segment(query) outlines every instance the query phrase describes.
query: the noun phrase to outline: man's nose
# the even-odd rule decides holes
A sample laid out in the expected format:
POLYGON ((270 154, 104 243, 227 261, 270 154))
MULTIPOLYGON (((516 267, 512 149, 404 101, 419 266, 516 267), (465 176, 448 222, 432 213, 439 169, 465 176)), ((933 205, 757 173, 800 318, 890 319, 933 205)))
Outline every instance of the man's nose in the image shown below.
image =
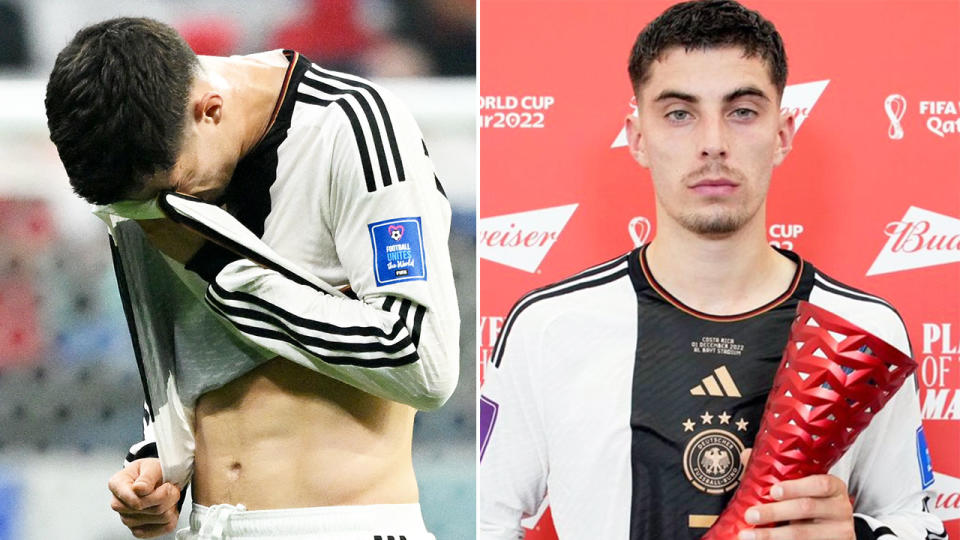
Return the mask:
POLYGON ((708 116, 701 121, 700 146, 701 157, 710 158, 726 157, 728 152, 727 133, 727 128, 722 116, 708 116))

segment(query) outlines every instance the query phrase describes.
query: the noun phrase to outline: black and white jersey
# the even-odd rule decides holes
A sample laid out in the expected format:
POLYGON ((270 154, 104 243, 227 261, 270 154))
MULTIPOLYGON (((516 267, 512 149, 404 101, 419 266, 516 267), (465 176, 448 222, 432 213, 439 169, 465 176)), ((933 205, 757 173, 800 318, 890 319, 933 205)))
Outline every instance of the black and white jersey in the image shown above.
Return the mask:
MULTIPOLYGON (((157 202, 166 215, 218 241, 207 243, 185 267, 166 259, 180 286, 191 286, 204 313, 220 320, 226 329, 247 344, 233 352, 255 357, 242 368, 249 369, 265 358, 281 356, 377 396, 425 409, 437 408, 450 396, 457 382, 459 361, 459 317, 448 246, 451 211, 414 118, 390 92, 361 78, 324 69, 291 50, 283 52, 291 63, 269 128, 262 140, 238 163, 219 207, 174 194, 162 195, 157 202)), ((174 335, 155 340, 137 339, 137 332, 157 326, 146 320, 156 313, 143 307, 150 294, 125 300, 147 394, 146 440, 132 447, 128 460, 157 454, 178 484, 187 480, 192 460, 192 410, 196 394, 223 384, 239 375, 237 366, 225 370, 209 364, 204 372, 173 364, 156 349, 157 340, 175 350, 185 338, 199 341, 192 350, 202 350, 205 345, 182 320, 169 325, 174 335), (199 385, 183 378, 190 373, 216 377, 199 385)), ((122 292, 130 293, 131 270, 144 265, 135 254, 136 238, 115 250, 122 292)), ((168 296, 183 304, 170 308, 195 319, 203 315, 181 294, 168 296)), ((119 227, 111 227, 115 243, 123 243, 119 227)), ((151 279, 153 268, 140 272, 141 279, 151 279)))
MULTIPOLYGON (((478 473, 478 518, 480 539, 521 539, 520 519, 535 514, 548 497, 557 534, 562 539, 698 539, 722 511, 740 481, 740 453, 751 445, 800 300, 805 300, 845 318, 909 354, 908 336, 898 314, 887 302, 834 281, 791 252, 782 252, 799 266, 790 287, 778 299, 745 314, 716 317, 687 307, 664 290, 648 272, 643 248, 522 297, 508 315, 488 366, 480 400, 480 463, 478 473)), ((943 524, 926 510, 933 478, 921 424, 916 382, 911 377, 830 472, 847 482, 855 507, 859 538, 942 538, 943 524)))

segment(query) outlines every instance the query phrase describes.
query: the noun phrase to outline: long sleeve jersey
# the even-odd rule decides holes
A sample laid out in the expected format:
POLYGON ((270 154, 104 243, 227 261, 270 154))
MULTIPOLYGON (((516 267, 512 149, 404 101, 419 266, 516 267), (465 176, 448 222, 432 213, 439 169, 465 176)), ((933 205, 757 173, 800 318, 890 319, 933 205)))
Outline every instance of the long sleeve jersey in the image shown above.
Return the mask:
MULTIPOLYGON (((701 537, 727 504, 739 482, 742 450, 751 446, 800 300, 805 300, 845 318, 909 354, 908 335, 896 311, 883 300, 836 282, 790 251, 782 253, 798 264, 793 283, 779 298, 746 314, 719 317, 696 311, 671 296, 649 273, 642 248, 523 297, 507 316, 481 391, 481 459, 478 472, 478 539, 522 539, 521 518, 535 514, 548 498, 556 530, 560 539, 688 539, 701 537)), ((933 477, 922 429, 916 382, 911 376, 829 472, 844 480, 853 499, 858 538, 944 539, 944 524, 927 510, 933 477)))
POLYGON ((427 410, 440 406, 452 393, 458 377, 459 316, 447 243, 451 212, 420 131, 411 115, 389 92, 361 78, 324 69, 292 51, 284 51, 291 64, 268 131, 261 141, 238 163, 220 207, 174 193, 161 194, 155 205, 165 216, 208 237, 208 242, 184 267, 151 249, 134 223, 110 217, 116 269, 146 393, 145 440, 133 446, 126 460, 159 455, 167 481, 185 485, 192 469, 192 411, 196 396, 231 380, 270 357, 280 356, 378 396, 427 410))

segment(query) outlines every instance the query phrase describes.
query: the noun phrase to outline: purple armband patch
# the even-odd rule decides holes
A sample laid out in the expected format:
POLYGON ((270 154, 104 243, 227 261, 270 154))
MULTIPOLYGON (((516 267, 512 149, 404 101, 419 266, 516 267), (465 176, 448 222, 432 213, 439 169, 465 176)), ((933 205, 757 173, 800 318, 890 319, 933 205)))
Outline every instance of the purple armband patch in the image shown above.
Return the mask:
POLYGON ((497 416, 499 405, 485 396, 480 395, 480 418, 479 431, 481 439, 480 452, 480 460, 482 461, 484 453, 494 426, 497 416))
POLYGON ((368 224, 374 256, 374 275, 377 286, 406 281, 419 280, 426 280, 427 275, 426 271, 421 220, 419 216, 387 220, 368 224))

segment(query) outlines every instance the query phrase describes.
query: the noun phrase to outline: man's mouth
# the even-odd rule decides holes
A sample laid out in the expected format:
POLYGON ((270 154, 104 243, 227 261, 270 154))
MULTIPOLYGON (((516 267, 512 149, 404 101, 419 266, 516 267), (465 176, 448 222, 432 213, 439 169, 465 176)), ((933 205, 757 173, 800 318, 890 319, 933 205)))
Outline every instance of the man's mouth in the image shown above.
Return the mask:
POLYGON ((726 178, 708 178, 699 181, 689 187, 700 195, 711 196, 718 196, 731 194, 739 187, 738 183, 726 178))

